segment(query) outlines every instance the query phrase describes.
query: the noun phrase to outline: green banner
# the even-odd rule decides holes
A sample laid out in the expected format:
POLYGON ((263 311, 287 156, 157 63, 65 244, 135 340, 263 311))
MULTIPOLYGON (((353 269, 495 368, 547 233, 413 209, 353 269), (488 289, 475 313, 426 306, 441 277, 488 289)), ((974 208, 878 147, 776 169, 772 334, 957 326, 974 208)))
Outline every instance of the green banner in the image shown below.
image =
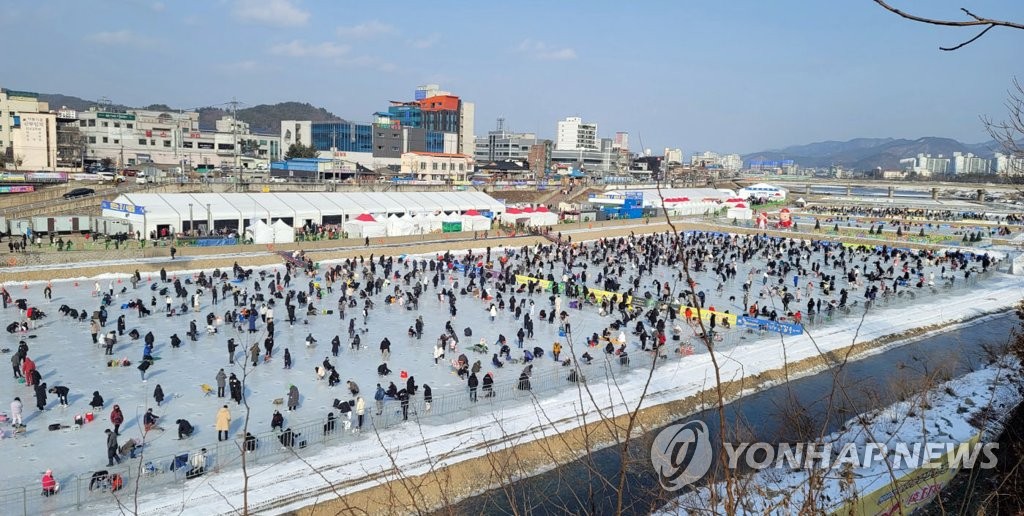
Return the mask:
POLYGON ((107 119, 135 121, 135 114, 119 113, 97 112, 96 117, 102 119, 107 119))
POLYGON ((449 232, 462 232, 462 221, 458 222, 442 222, 442 231, 446 233, 449 232))

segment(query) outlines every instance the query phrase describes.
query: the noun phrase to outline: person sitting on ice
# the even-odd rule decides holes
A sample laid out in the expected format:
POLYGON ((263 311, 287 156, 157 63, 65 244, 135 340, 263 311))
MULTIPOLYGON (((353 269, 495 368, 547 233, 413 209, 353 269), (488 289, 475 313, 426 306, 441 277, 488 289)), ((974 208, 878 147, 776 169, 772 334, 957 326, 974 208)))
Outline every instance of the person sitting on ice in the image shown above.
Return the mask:
POLYGON ((503 356, 507 359, 511 359, 509 346, 506 344, 502 344, 498 356, 503 356))
POLYGON ((311 333, 309 334, 308 334, 305 340, 305 344, 307 347, 311 347, 315 345, 318 341, 313 337, 311 333))
POLYGON ((532 353, 528 350, 524 349, 523 354, 524 352, 523 361, 523 362, 527 363, 532 362, 532 361, 534 357, 532 353))
POLYGON ((377 371, 379 376, 385 376, 390 375, 392 371, 389 369, 387 363, 383 363, 378 366, 377 371))
POLYGON ((157 430, 163 431, 163 428, 158 426, 157 423, 159 416, 157 416, 153 413, 153 409, 150 407, 144 415, 143 419, 144 427, 144 431, 157 430))
POLYGON ((536 359, 543 358, 544 354, 544 349, 538 346, 533 347, 533 354, 536 359))
POLYGON ((328 384, 330 388, 340 383, 340 377, 336 368, 332 368, 330 374, 328 378, 328 384))
POLYGON ((492 355, 492 365, 495 367, 499 368, 503 367, 504 363, 499 360, 498 353, 497 355, 496 353, 492 355))
POLYGON ((590 352, 585 352, 581 357, 585 365, 589 365, 592 362, 593 358, 589 353, 590 352))

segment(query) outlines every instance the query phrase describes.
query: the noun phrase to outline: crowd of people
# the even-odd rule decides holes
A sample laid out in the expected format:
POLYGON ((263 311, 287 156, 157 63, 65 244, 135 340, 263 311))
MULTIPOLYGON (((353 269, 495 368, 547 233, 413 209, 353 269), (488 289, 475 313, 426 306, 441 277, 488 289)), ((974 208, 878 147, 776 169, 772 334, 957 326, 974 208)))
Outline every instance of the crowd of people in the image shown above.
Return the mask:
MULTIPOLYGON (((153 432, 163 432, 159 420, 174 420, 178 440, 194 439, 202 426, 214 426, 219 441, 239 439, 247 452, 267 444, 251 434, 231 436, 238 427, 229 400, 238 408, 249 394, 240 376, 288 379, 289 390, 274 401, 269 427, 282 447, 304 447, 306 441, 284 421, 302 411, 305 400, 292 380, 308 374, 334 388, 332 411, 326 414, 323 432, 359 431, 366 426, 366 404, 356 378, 375 378, 373 415, 381 416, 392 402, 405 420, 414 406, 429 414, 435 394, 429 383, 417 384, 414 374, 430 368, 450 369, 471 402, 493 396, 495 380, 506 376, 521 392, 530 390, 534 366, 564 370, 567 381, 578 381, 578 370, 603 354, 626 367, 631 353, 680 353, 710 337, 696 324, 697 308, 712 313, 704 331, 719 332, 727 328, 730 313, 799 323, 803 317, 872 302, 880 297, 955 284, 992 267, 996 260, 986 254, 846 246, 831 241, 809 241, 754 235, 691 232, 641 235, 573 243, 571 239, 535 246, 481 250, 424 257, 367 256, 318 265, 299 253, 277 269, 246 269, 236 263, 231 270, 200 271, 191 277, 178 277, 163 270, 149 282, 137 270, 126 286, 94 287, 93 307, 60 306, 61 326, 89 323, 95 358, 111 367, 136 366, 145 384, 147 371, 157 359, 154 342, 170 342, 171 350, 184 346, 178 335, 155 335, 149 317, 199 317, 187 323, 189 343, 205 339, 223 346, 188 347, 177 352, 203 354, 203 359, 175 363, 172 367, 207 368, 213 386, 202 386, 216 415, 203 422, 164 403, 165 391, 157 383, 139 435, 120 442, 124 413, 113 403, 105 436, 107 467, 133 456, 153 432), (298 353, 275 346, 278 338, 301 336, 307 357, 321 341, 332 345, 320 364, 295 367, 298 353), (413 355, 397 374, 390 366, 394 349, 413 355), (138 364, 109 356, 131 348, 142 350, 138 364), (380 354, 375 367, 350 357, 375 352, 362 348, 375 348, 380 354), (107 314, 117 303, 123 310, 109 331, 107 314), (539 324, 558 337, 543 343, 536 335, 539 324), (404 337, 393 323, 401 318, 410 321, 404 337), (689 283, 681 268, 685 262, 693 276, 689 283), (471 360, 466 352, 480 354, 483 359, 471 360), (425 337, 433 345, 419 347, 425 337)), ((33 329, 15 331, 22 340, 12 358, 13 378, 35 395, 37 413, 49 409, 48 393, 66 407, 70 389, 93 393, 90 409, 100 412, 107 404, 97 385, 47 385, 29 341, 33 329)), ((25 430, 21 396, 10 403, 15 429, 25 430)), ((29 322, 31 306, 19 298, 17 315, 6 313, 17 322, 29 322)), ((206 451, 192 461, 194 477, 206 470, 206 451)), ((55 360, 47 355, 47 371, 53 369, 55 360)), ((2 291, 5 309, 11 294, 2 291)))
POLYGON ((1017 225, 1024 224, 1024 213, 996 213, 978 212, 971 210, 942 210, 900 207, 881 207, 868 205, 862 206, 816 204, 806 208, 810 213, 843 217, 867 217, 888 219, 907 220, 913 219, 937 221, 978 221, 978 220, 1017 225))

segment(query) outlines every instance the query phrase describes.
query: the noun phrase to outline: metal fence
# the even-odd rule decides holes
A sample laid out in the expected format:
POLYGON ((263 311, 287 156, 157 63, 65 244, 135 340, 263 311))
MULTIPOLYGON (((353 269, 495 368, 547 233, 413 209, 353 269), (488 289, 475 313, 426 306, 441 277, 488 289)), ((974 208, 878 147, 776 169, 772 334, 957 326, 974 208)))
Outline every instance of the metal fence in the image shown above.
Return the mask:
MULTIPOLYGON (((301 456, 314 455, 329 445, 376 439, 373 430, 383 430, 404 424, 408 421, 434 425, 452 424, 474 416, 488 414, 494 406, 531 402, 534 396, 539 398, 575 385, 569 378, 571 371, 578 371, 581 381, 592 384, 613 380, 623 374, 652 367, 653 353, 632 350, 626 363, 617 356, 606 354, 601 347, 587 348, 582 339, 577 337, 574 351, 580 355, 587 349, 593 357, 592 364, 569 367, 553 366, 550 358, 536 359, 547 367, 539 367, 529 378, 529 390, 520 389, 519 380, 496 382, 490 392, 483 391, 482 382, 477 392, 477 401, 471 401, 468 388, 455 392, 435 393, 429 408, 420 391, 410 399, 404 415, 401 401, 386 400, 379 416, 372 396, 367 396, 363 429, 359 428, 357 414, 340 415, 330 427, 327 419, 310 420, 290 427, 296 435, 293 445, 287 448, 280 440, 281 431, 254 433, 255 446, 246 452, 244 434, 240 432, 233 440, 207 444, 205 476, 240 467, 244 452, 247 463, 254 465, 283 460, 294 453, 301 456)), ((136 473, 141 470, 138 480, 140 496, 185 483, 190 466, 172 468, 176 458, 190 459, 203 446, 196 446, 191 450, 176 455, 152 457, 142 454, 115 468, 106 468, 109 473, 122 475, 124 488, 116 492, 92 482, 93 472, 60 478, 61 488, 57 494, 47 497, 42 496, 39 484, 0 490, 0 514, 9 515, 76 511, 125 503, 133 496, 136 473)), ((871 309, 911 304, 918 297, 951 296, 954 290, 971 288, 994 271, 975 273, 968 279, 921 289, 907 287, 903 296, 887 296, 874 301, 834 310, 831 315, 824 313, 805 316, 802 323, 806 331, 845 320, 858 319, 871 309)), ((766 331, 746 328, 723 329, 720 325, 715 333, 715 351, 727 351, 744 340, 765 337, 766 331)), ((683 334, 678 341, 668 341, 659 363, 668 363, 681 358, 672 349, 690 343, 694 354, 708 353, 704 341, 691 334, 683 334)), ((290 503, 312 495, 308 492, 300 492, 277 500, 273 503, 290 503)), ((503 366, 519 372, 526 364, 509 362, 503 366)), ((487 354, 480 354, 481 361, 487 363, 487 354)), ((564 350, 567 357, 570 351, 567 345, 564 350)))

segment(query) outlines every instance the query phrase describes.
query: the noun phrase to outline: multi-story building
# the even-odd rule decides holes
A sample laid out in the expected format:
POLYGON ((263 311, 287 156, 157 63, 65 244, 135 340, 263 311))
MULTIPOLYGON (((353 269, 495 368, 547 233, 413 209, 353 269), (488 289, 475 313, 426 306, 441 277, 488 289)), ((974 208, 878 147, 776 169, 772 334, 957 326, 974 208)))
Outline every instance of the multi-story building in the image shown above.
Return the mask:
POLYGON ((679 164, 683 163, 684 155, 681 149, 675 148, 677 149, 664 148, 664 162, 668 164, 679 164))
POLYGON ((616 132, 613 143, 613 147, 616 149, 623 150, 628 153, 629 149, 629 134, 626 132, 616 132))
POLYGON ((57 166, 57 123, 56 114, 50 113, 48 103, 39 101, 37 93, 0 89, 0 151, 10 168, 45 170, 55 170, 57 166))
POLYGON ((410 175, 419 180, 442 181, 450 182, 455 181, 466 181, 473 173, 473 157, 461 154, 418 152, 405 152, 401 158, 401 171, 403 175, 410 175))
POLYGON ((957 175, 970 174, 990 174, 990 160, 975 156, 971 153, 964 154, 960 152, 954 152, 952 161, 953 167, 953 173, 957 175))
POLYGON ((530 147, 527 159, 531 172, 536 179, 550 175, 552 164, 552 158, 553 142, 550 140, 542 140, 530 147))
POLYGON ((226 117, 216 122, 215 131, 200 131, 199 126, 199 114, 195 112, 140 110, 113 110, 92 108, 78 114, 79 130, 87 148, 86 163, 109 160, 122 167, 134 166, 143 164, 170 165, 182 164, 197 169, 223 168, 228 169, 263 168, 281 155, 280 139, 275 135, 252 134, 247 123, 226 117))
POLYGON ((1014 156, 996 152, 993 161, 993 165, 994 173, 1006 175, 1020 175, 1024 174, 1024 156, 1014 156))
POLYGON ((86 154, 86 140, 80 130, 76 111, 63 107, 56 112, 57 134, 57 166, 67 170, 84 168, 84 158, 86 154))
POLYGON ((726 171, 733 172, 740 171, 743 167, 743 159, 737 154, 727 154, 723 155, 715 152, 707 151, 700 153, 696 153, 691 156, 690 165, 693 167, 716 168, 720 168, 726 171))
POLYGON ((508 132, 503 129, 488 132, 487 136, 476 138, 474 158, 479 162, 486 162, 506 160, 528 160, 531 148, 538 143, 538 139, 534 133, 516 133, 508 132))
POLYGON ((597 124, 586 123, 579 117, 569 117, 557 122, 557 128, 555 148, 556 151, 597 151, 601 149, 597 134, 597 124))
POLYGON ((910 172, 913 172, 920 176, 927 177, 935 175, 945 175, 951 171, 951 160, 940 155, 934 157, 930 154, 919 153, 916 158, 906 158, 900 160, 900 165, 910 172))

